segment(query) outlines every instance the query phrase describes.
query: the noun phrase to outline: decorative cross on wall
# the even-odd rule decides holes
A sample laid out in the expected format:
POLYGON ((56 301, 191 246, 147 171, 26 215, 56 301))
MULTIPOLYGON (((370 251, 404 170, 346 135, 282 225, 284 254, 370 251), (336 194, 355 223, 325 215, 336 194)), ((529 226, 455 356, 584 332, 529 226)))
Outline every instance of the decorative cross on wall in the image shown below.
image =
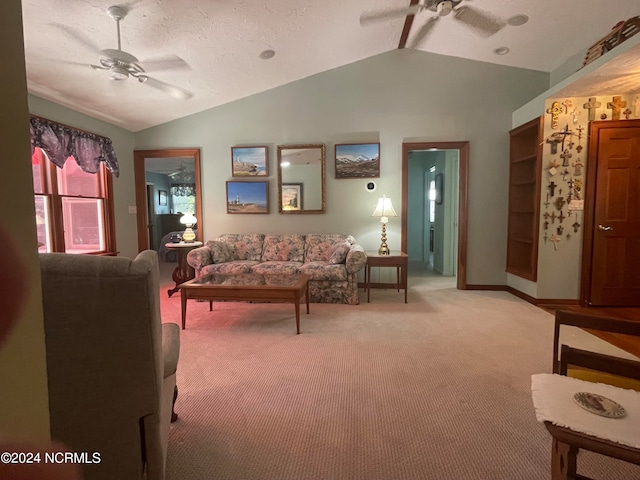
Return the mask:
POLYGON ((597 101, 595 97, 590 97, 592 98, 589 98, 587 103, 583 104, 583 108, 589 110, 589 114, 588 117, 589 121, 594 121, 595 119, 596 109, 600 107, 601 106, 601 102, 597 101))
POLYGON ((558 237, 554 232, 549 239, 553 244, 554 246, 554 250, 558 251, 558 244, 560 241, 560 237, 558 237))
POLYGON ((621 96, 614 96, 611 102, 607 102, 607 108, 612 110, 612 120, 620 120, 620 116, 622 111, 622 109, 626 107, 627 103, 626 101, 622 101, 621 96))
POLYGON ((549 188, 551 197, 553 197, 555 193, 555 189, 557 186, 553 181, 549 183, 548 188, 549 188))
POLYGON ((551 115, 552 120, 551 125, 552 128, 555 129, 558 127, 558 117, 562 112, 563 114, 563 109, 558 101, 554 101, 551 106, 551 107, 546 110, 547 113, 551 115))
POLYGON ((572 156, 572 155, 568 149, 565 149, 561 155, 560 153, 560 156, 563 160, 562 166, 565 167, 569 166, 570 165, 569 160, 572 156))
POLYGON ((562 135, 556 132, 551 135, 551 136, 545 141, 551 145, 551 149, 550 153, 552 154, 556 154, 557 152, 557 145, 563 141, 563 139, 562 135))

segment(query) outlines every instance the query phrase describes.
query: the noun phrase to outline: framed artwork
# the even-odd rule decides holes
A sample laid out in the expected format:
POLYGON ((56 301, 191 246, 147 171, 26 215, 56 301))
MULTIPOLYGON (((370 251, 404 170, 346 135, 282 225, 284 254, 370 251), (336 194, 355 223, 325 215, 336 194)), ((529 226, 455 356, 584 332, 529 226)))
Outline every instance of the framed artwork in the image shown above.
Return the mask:
POLYGON ((344 178, 375 178, 380 177, 380 143, 363 143, 359 144, 335 144, 335 176, 337 179, 344 178))
POLYGON ((161 206, 166 206, 167 204, 167 191, 163 190, 159 190, 158 193, 158 204, 161 206))
POLYGON ((303 183, 283 183, 281 192, 282 198, 282 209, 286 211, 299 211, 304 209, 303 202, 303 183))
POLYGON ((268 181, 226 181, 227 209, 227 214, 269 214, 268 188, 268 181))
POLYGON ((268 176, 268 148, 265 146, 244 146, 242 147, 231 147, 232 167, 232 177, 238 177, 261 176, 268 176))
POLYGON ((438 206, 439 205, 443 203, 443 173, 439 173, 435 175, 435 202, 438 206))

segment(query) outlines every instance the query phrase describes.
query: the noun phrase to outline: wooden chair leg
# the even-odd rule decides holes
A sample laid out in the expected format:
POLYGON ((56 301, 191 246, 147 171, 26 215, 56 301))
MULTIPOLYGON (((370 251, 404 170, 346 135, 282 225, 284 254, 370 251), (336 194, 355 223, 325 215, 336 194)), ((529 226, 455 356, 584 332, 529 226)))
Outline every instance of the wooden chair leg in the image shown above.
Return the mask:
POLYGON ((551 476, 552 480, 575 480, 581 477, 577 477, 577 460, 578 448, 558 441, 554 437, 552 444, 551 467, 551 476))
POLYGON ((178 415, 176 414, 174 409, 176 400, 178 395, 178 389, 177 384, 174 388, 173 402, 172 404, 171 423, 172 423, 178 420, 178 415))

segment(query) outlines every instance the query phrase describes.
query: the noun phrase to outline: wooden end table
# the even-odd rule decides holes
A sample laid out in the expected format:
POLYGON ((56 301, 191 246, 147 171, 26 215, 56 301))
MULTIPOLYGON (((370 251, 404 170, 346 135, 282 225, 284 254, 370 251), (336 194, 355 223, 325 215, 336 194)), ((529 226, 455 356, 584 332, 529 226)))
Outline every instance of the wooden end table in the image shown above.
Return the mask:
POLYGON ((396 288, 397 290, 404 289, 404 300, 407 304, 407 287, 408 265, 408 255, 401 251, 391 251, 389 255, 381 255, 376 251, 366 251, 367 261, 365 271, 365 288, 367 291, 367 302, 370 302, 370 292, 371 288, 383 289, 390 288, 396 288), (371 283, 371 267, 396 267, 396 283, 371 283))
POLYGON ((179 285, 195 277, 195 271, 187 262, 187 255, 190 250, 202 246, 204 242, 197 241, 192 242, 166 243, 165 247, 171 250, 175 250, 178 255, 178 264, 172 274, 172 278, 175 283, 174 287, 168 290, 168 296, 170 297, 179 290, 179 285))

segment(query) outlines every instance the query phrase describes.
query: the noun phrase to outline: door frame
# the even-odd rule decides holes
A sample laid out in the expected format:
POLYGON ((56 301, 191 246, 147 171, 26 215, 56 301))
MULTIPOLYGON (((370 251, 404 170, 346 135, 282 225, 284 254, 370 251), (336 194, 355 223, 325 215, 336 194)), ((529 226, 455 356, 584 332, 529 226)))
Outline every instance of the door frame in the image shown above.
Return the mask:
POLYGON ((583 242, 581 264, 581 271, 580 294, 579 302, 581 306, 586 307, 590 306, 590 297, 592 273, 593 237, 595 230, 595 214, 596 204, 595 200, 598 168, 598 148, 601 129, 622 128, 640 128, 640 119, 632 120, 618 120, 590 121, 589 126, 589 139, 587 161, 585 169, 584 209, 583 224, 583 242))
POLYGON ((147 206, 147 197, 145 167, 145 158, 158 158, 189 157, 194 160, 194 169, 196 189, 196 217, 198 221, 197 240, 202 241, 203 229, 201 179, 200 148, 180 148, 174 149, 134 150, 134 174, 136 205, 136 213, 138 240, 138 250, 140 252, 148 248, 149 240, 147 206))
POLYGON ((402 148, 402 200, 401 223, 401 245, 402 251, 407 252, 407 228, 408 220, 407 216, 408 206, 408 174, 409 152, 417 150, 427 150, 431 149, 442 150, 458 150, 459 156, 458 215, 458 257, 456 278, 458 290, 467 290, 467 242, 468 220, 468 182, 469 160, 469 141, 463 141, 459 142, 429 142, 403 143, 402 148))

